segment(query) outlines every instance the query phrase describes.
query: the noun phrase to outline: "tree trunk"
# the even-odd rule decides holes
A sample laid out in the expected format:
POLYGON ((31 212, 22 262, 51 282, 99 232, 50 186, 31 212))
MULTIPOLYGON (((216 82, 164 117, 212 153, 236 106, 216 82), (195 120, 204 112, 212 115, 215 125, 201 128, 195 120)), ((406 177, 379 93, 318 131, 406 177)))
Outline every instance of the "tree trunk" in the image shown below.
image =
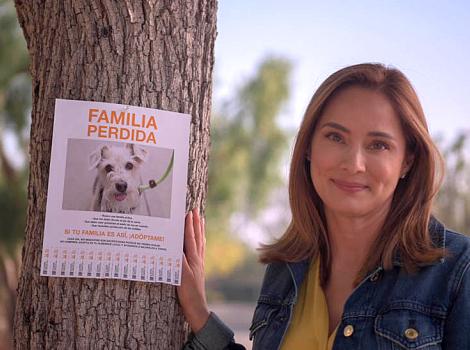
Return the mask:
POLYGON ((45 214, 55 98, 73 99, 128 104, 192 114, 188 176, 187 207, 203 206, 206 196, 209 132, 214 44, 216 33, 216 0, 127 0, 123 1, 101 0, 50 0, 40 1, 16 0, 18 16, 25 35, 31 57, 31 69, 33 93, 27 226, 15 321, 15 344, 17 349, 178 349, 182 347, 188 331, 177 301, 175 287, 169 285, 113 280, 40 277, 40 262, 45 214))
POLYGON ((16 291, 17 286, 16 286, 18 267, 16 261, 3 251, 0 246, 0 304, 5 307, 1 313, 2 313, 5 319, 3 333, 0 328, 0 350, 5 349, 10 349, 13 343, 13 320, 15 311, 16 291))

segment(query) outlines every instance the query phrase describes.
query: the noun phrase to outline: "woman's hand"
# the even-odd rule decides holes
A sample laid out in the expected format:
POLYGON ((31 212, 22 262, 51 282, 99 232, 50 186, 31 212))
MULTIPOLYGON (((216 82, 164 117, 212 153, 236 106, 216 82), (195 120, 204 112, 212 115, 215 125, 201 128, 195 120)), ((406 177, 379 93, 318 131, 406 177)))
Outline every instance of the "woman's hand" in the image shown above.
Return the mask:
POLYGON ((204 258, 205 252, 205 222, 200 216, 198 208, 195 208, 186 215, 185 224, 183 265, 181 285, 177 287, 177 294, 184 313, 185 317, 194 333, 198 332, 205 324, 208 319, 210 313, 207 304, 205 293, 204 258))

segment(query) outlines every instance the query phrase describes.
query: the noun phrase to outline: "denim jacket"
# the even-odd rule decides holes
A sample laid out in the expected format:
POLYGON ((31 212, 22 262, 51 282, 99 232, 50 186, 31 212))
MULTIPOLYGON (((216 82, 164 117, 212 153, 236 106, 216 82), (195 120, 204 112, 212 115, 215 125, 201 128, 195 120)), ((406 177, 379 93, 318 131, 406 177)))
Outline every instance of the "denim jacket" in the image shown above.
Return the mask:
MULTIPOLYGON (((346 301, 332 350, 379 350, 410 349, 433 350, 441 349, 454 350, 470 350, 470 238, 446 229, 438 221, 433 219, 430 225, 430 233, 436 245, 447 249, 449 255, 444 259, 423 267, 415 274, 407 274, 403 269, 398 255, 395 260, 393 269, 387 270, 379 267, 370 273, 354 290, 346 301)), ((300 286, 308 271, 310 261, 304 261, 297 263, 274 263, 268 265, 250 329, 250 337, 253 341, 253 350, 272 350, 279 349, 288 328, 300 286)), ((206 326, 187 343, 185 349, 243 349, 233 342, 233 334, 212 314, 206 326), (205 342, 197 342, 198 337, 210 340, 205 342)))

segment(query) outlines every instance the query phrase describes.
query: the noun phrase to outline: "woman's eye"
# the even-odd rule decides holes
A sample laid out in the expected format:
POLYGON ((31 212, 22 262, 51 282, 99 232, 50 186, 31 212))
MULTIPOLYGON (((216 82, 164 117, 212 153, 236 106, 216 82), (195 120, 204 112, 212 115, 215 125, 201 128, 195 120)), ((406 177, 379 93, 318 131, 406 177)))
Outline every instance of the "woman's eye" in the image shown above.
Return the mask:
POLYGON ((339 143, 343 141, 342 137, 339 134, 335 133, 330 133, 325 136, 330 140, 334 142, 338 142, 339 143))
POLYGON ((134 166, 132 163, 128 162, 128 164, 127 162, 125 168, 128 170, 132 170, 134 166))
POLYGON ((104 168, 107 173, 111 172, 113 169, 113 167, 112 166, 108 164, 109 165, 104 166, 106 167, 104 168))
POLYGON ((370 147, 370 149, 375 150, 386 150, 390 149, 389 145, 383 142, 379 141, 375 142, 373 142, 370 147))

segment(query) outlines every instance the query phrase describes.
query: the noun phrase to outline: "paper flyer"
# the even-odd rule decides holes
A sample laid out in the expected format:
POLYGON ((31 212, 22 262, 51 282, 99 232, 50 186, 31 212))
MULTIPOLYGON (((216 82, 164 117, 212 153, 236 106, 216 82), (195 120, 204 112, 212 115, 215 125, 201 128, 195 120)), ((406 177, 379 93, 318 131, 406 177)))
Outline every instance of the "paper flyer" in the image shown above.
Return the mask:
POLYGON ((184 227, 190 123, 190 115, 127 105, 96 102, 56 99, 48 191, 41 268, 41 276, 122 279, 149 282, 159 282, 180 285, 184 227))

